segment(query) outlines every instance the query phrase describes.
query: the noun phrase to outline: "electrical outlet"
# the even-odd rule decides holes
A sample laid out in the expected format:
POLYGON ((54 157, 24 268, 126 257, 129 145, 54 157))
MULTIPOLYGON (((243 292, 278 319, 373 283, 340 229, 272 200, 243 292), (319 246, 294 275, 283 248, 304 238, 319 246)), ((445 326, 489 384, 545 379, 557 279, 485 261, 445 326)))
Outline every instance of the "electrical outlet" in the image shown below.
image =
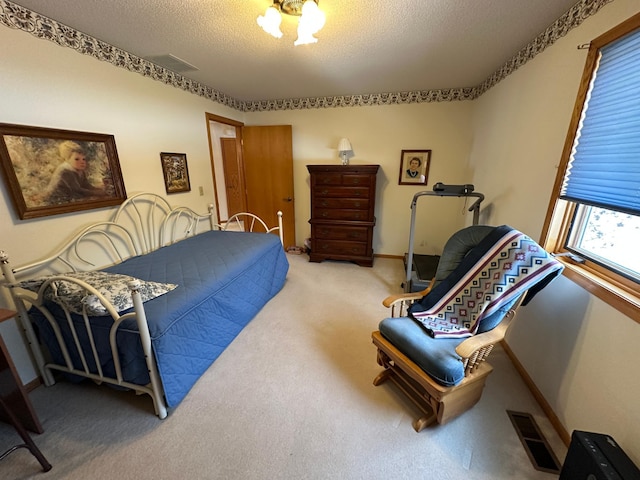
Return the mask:
POLYGON ((200 196, 204 196, 204 191, 203 186, 199 186, 199 194, 200 196))

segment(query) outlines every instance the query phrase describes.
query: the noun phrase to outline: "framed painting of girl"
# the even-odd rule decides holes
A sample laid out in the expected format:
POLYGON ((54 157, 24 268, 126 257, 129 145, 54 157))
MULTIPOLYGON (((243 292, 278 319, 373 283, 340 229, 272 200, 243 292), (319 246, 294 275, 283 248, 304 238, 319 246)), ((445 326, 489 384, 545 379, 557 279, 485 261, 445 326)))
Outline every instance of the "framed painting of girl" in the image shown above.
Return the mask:
POLYGON ((118 205, 127 198, 113 135, 72 131, 0 123, 0 162, 13 203, 20 219, 26 219, 118 205))

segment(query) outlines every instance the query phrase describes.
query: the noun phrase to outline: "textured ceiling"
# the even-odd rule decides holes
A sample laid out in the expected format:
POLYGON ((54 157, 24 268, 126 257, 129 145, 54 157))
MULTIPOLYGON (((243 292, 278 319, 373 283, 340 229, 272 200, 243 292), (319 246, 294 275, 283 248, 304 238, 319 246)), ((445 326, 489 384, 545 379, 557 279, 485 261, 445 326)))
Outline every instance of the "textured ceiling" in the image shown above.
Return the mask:
POLYGON ((271 4, 269 0, 18 0, 12 2, 143 58, 171 54, 197 67, 197 71, 183 72, 185 76, 241 101, 284 99, 473 87, 479 85, 575 4, 577 0, 322 0, 318 4, 327 15, 326 26, 316 35, 319 43, 294 47, 296 18, 285 17, 281 26, 285 36, 278 40, 263 32, 255 20, 271 4))

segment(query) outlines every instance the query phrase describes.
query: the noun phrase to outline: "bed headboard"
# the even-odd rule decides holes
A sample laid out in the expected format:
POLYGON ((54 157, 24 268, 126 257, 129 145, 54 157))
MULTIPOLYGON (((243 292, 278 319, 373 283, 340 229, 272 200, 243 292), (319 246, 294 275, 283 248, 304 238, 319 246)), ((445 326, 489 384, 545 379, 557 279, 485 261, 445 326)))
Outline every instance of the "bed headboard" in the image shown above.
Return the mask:
MULTIPOLYGON (((114 213, 111 220, 95 223, 84 228, 76 234, 59 249, 47 257, 26 265, 12 268, 12 273, 18 278, 53 273, 93 270, 115 264, 133 256, 141 255, 205 231, 220 228, 213 220, 213 207, 205 214, 199 214, 187 207, 171 207, 167 200, 158 195, 149 193, 139 193, 128 198, 114 213)), ((5 253, 0 251, 0 263, 8 261, 5 253)))
POLYGON ((215 224, 213 218, 213 205, 210 205, 207 214, 199 214, 188 207, 172 207, 164 197, 149 193, 139 193, 128 198, 117 210, 113 215, 112 222, 124 227, 134 235, 142 254, 208 230, 219 229, 219 225, 215 224))

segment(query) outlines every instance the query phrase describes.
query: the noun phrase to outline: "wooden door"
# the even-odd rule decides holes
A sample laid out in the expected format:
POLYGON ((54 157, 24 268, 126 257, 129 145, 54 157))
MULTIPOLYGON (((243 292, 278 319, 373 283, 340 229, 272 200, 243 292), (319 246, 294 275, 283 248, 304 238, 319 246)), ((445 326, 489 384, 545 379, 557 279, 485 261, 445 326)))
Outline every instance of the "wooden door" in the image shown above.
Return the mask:
POLYGON ((245 198, 244 194, 245 190, 243 179, 239 165, 238 153, 236 144, 237 142, 236 138, 220 138, 224 174, 227 204, 228 218, 236 213, 242 212, 246 210, 244 202, 245 198))
POLYGON ((283 211, 284 247, 295 245, 295 226, 293 176, 292 133, 292 125, 281 125, 279 126, 246 126, 242 127, 244 171, 247 196, 247 210, 263 218, 268 225, 277 225, 276 211, 283 211))

